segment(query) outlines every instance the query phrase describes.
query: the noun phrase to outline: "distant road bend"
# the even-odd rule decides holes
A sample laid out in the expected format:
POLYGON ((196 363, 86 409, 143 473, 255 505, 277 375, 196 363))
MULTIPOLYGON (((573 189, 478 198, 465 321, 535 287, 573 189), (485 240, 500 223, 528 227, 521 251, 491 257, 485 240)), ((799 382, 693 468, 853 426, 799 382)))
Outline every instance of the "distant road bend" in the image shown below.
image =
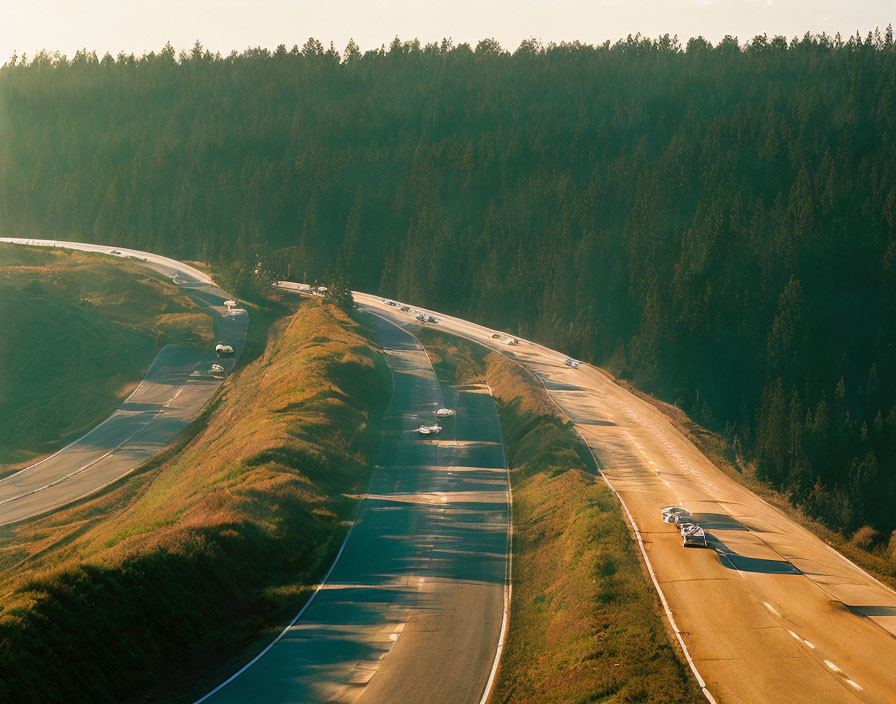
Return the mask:
POLYGON ((168 346, 160 351, 137 388, 115 413, 84 436, 52 455, 0 481, 0 525, 16 522, 52 511, 97 491, 127 474, 168 444, 196 417, 223 381, 210 375, 212 362, 220 362, 228 374, 238 359, 246 339, 248 316, 245 311, 229 312, 222 303, 231 296, 218 288, 208 276, 191 266, 150 253, 110 246, 60 241, 0 237, 0 243, 55 247, 108 254, 131 259, 170 278, 211 314, 216 338, 233 346, 235 355, 232 359, 217 360, 213 350, 168 346))

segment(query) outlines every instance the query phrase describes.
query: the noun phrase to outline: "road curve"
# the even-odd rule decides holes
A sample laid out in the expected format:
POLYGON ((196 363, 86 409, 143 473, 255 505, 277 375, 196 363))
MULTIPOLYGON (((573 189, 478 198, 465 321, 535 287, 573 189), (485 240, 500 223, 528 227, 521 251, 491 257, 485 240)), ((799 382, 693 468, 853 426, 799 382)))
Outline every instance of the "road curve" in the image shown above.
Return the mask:
MULTIPOLYGON (((671 623, 709 700, 721 702, 870 702, 892 704, 896 697, 896 594, 843 557, 824 542, 719 470, 657 409, 614 383, 608 376, 585 364, 576 370, 565 367, 563 354, 527 341, 511 348, 491 338, 493 330, 435 312, 416 308, 439 319, 436 327, 477 341, 516 360, 537 374, 560 409, 570 418, 599 461, 606 480, 620 498, 643 546, 643 553, 671 623), (688 508, 709 533, 713 550, 683 549, 677 531, 661 522, 660 507, 675 504, 688 508)), ((411 325, 414 319, 372 295, 355 293, 358 303, 411 325)))
MULTIPOLYGON (((171 442, 201 410, 223 381, 210 375, 210 366, 216 359, 213 350, 168 346, 161 350, 137 388, 115 413, 84 436, 47 458, 0 480, 0 526, 46 513, 86 496, 121 478, 171 442)), ((174 280, 211 315, 216 338, 234 346, 235 358, 220 361, 228 373, 235 365, 246 339, 248 315, 243 311, 232 315, 222 304, 231 296, 218 288, 207 275, 185 264, 149 253, 119 248, 120 257, 132 259, 174 280)), ((0 243, 21 244, 72 249, 110 254, 113 248, 105 245, 0 237, 0 243)))
POLYGON ((211 704, 313 702, 459 704, 479 702, 491 673, 503 620, 508 553, 509 489, 502 435, 494 403, 486 388, 440 386, 426 353, 413 336, 377 316, 370 315, 393 375, 393 397, 384 420, 376 467, 357 518, 324 585, 276 641, 240 671, 199 701, 211 704), (457 409, 456 417, 444 421, 442 434, 426 440, 415 433, 418 425, 435 421, 435 410, 444 405, 457 409))

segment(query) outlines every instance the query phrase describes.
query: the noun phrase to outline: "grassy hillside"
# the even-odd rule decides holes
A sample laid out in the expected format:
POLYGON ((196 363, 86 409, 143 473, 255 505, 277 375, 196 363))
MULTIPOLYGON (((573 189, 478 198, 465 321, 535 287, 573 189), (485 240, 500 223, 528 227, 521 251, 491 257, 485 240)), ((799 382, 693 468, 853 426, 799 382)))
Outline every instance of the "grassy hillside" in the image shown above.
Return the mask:
POLYGON ((207 344, 212 340, 211 319, 175 287, 146 269, 128 262, 87 254, 0 244, 0 361, 0 474, 9 466, 50 451, 83 432, 110 414, 141 378, 158 350, 168 342, 207 344))
POLYGON ((528 371, 504 357, 452 336, 422 329, 421 336, 441 377, 463 381, 481 379, 489 383, 498 404, 510 464, 513 496, 513 586, 510 627, 491 703, 524 704, 598 702, 703 702, 695 681, 677 658, 662 619, 659 602, 641 566, 637 550, 611 490, 597 477, 587 449, 567 423, 561 419, 541 386, 528 371))
POLYGON ((0 700, 22 702, 100 702, 189 700, 195 672, 210 672, 293 614, 334 554, 356 509, 356 494, 368 477, 367 458, 378 435, 378 418, 389 390, 388 376, 358 325, 336 309, 308 303, 273 327, 264 354, 228 379, 214 404, 192 427, 191 437, 178 448, 97 497, 42 519, 0 531, 0 700))

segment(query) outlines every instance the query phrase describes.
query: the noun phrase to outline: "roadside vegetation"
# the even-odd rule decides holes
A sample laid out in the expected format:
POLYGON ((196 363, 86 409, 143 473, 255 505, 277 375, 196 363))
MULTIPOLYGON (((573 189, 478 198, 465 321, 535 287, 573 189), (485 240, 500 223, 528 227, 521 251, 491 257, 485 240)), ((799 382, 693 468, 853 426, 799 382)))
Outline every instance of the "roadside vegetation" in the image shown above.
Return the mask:
POLYGON ((35 457, 51 452, 106 418, 137 385, 157 352, 166 344, 210 344, 212 340, 212 319, 176 287, 149 270, 126 261, 86 253, 0 244, 0 361, 0 476, 35 457))
POLYGON ((615 702, 697 703, 704 699, 686 666, 678 658, 662 616, 659 601, 647 577, 616 498, 599 477, 590 454, 569 423, 561 418, 541 385, 527 370, 505 357, 466 340, 424 328, 419 334, 441 379, 448 381, 489 383, 498 405, 510 465, 513 497, 513 585, 510 625, 491 704, 615 702))
POLYGON ((218 683, 214 676, 196 686, 196 672, 227 672, 242 662, 247 647, 264 641, 295 613, 334 556, 357 509, 357 495, 369 477, 369 459, 379 435, 379 420, 390 390, 388 372, 360 326, 335 307, 305 301, 296 313, 273 324, 264 352, 254 362, 232 374, 212 404, 175 447, 103 493, 44 518, 0 530, 0 702, 68 702, 187 701, 218 683))

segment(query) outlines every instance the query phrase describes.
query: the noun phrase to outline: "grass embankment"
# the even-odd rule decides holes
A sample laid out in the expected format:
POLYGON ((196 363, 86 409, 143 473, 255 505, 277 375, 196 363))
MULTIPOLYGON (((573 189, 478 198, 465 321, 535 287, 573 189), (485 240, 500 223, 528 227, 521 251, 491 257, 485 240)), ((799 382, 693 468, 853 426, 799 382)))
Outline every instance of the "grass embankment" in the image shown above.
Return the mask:
POLYGON ((0 245, 0 419, 0 476, 33 458, 51 452, 107 417, 136 386, 159 349, 166 344, 208 344, 212 343, 212 319, 176 287, 149 270, 123 260, 64 250, 0 245))
POLYGON ((513 585, 510 626, 491 702, 535 703, 554 702, 698 702, 704 699, 686 667, 678 659, 663 621, 659 601, 640 562, 636 546, 623 519, 618 501, 596 473, 589 452, 569 424, 560 418, 539 382, 526 370, 505 357, 458 338, 426 330, 420 333, 439 374, 465 381, 485 380, 491 387, 499 409, 511 471, 513 499, 513 585))
POLYGON ((99 496, 45 518, 0 531, 0 700, 22 702, 119 702, 133 700, 187 701, 217 679, 195 685, 195 674, 241 662, 247 646, 265 639, 296 611, 338 549, 369 475, 368 459, 378 436, 379 417, 389 394, 388 373, 359 326, 334 308, 308 303, 273 327, 264 354, 228 379, 213 406, 192 428, 192 437, 172 458, 153 462, 99 496))
POLYGON ((604 370, 600 370, 618 384, 640 398, 650 403, 667 416, 676 428, 690 440, 705 456, 725 473, 786 514, 790 519, 803 526, 865 570, 896 590, 896 530, 891 536, 881 535, 869 527, 862 528, 851 536, 832 530, 810 516, 794 504, 786 493, 775 490, 758 478, 755 465, 744 458, 743 454, 722 435, 709 430, 697 424, 682 410, 634 387, 625 380, 617 378, 604 370))

